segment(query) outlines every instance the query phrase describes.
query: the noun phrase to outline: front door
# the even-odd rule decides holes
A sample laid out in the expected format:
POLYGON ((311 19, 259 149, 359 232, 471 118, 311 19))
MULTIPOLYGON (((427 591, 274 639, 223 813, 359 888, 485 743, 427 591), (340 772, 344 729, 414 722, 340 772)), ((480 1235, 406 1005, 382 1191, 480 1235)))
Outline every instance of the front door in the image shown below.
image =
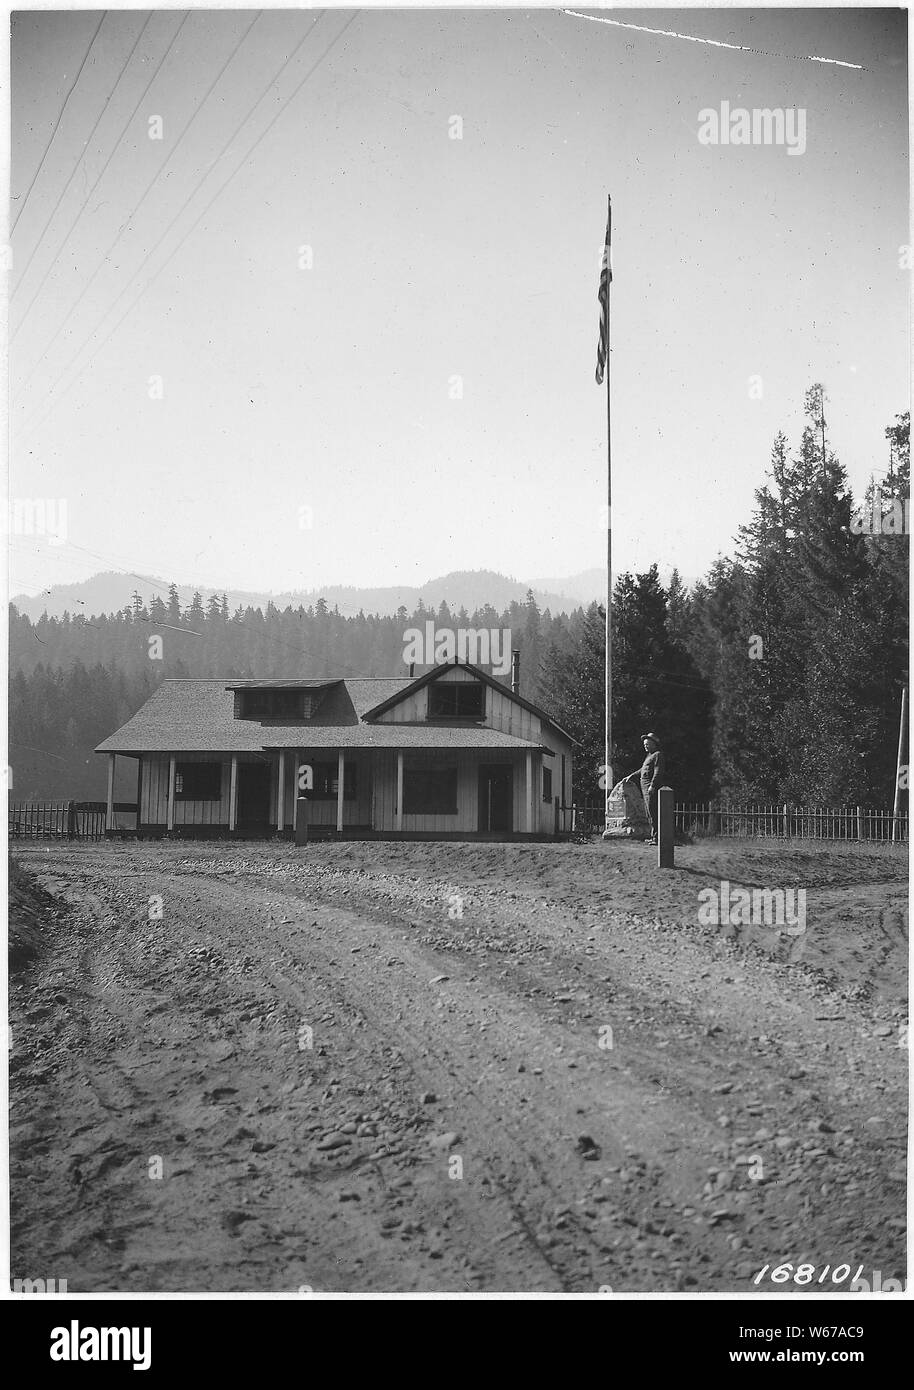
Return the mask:
POLYGON ((263 827, 270 823, 270 766, 266 763, 238 763, 237 809, 237 823, 239 827, 263 827))
POLYGON ((513 767, 509 764, 493 764, 479 766, 479 831, 486 833, 511 833, 513 826, 513 767))

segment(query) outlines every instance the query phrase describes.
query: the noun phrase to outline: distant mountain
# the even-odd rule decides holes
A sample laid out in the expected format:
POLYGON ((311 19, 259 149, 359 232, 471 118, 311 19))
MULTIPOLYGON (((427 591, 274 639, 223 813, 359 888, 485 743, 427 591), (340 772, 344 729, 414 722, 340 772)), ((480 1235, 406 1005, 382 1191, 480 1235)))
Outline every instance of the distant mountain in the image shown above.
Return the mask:
MULTIPOLYGON (((331 609, 337 607, 343 616, 353 616, 359 613, 391 615, 402 605, 411 613, 421 600, 429 609, 437 609, 443 600, 455 614, 462 606, 469 614, 488 603, 499 613, 513 601, 523 603, 531 587, 540 610, 550 609, 553 614, 572 611, 583 601, 570 586, 572 581, 550 581, 549 585, 521 582, 492 571, 456 571, 429 581, 425 585, 366 588, 336 585, 305 591, 289 591, 277 593, 214 589, 203 585, 177 584, 182 607, 189 607, 195 590, 200 593, 205 604, 210 595, 227 593, 230 610, 249 606, 264 609, 271 601, 278 609, 313 606, 322 597, 331 609)), ((79 583, 55 585, 36 596, 18 594, 11 599, 20 612, 37 621, 45 611, 50 616, 61 616, 65 611, 87 615, 117 612, 131 605, 133 591, 138 591, 146 605, 157 594, 167 600, 169 582, 151 575, 143 578, 108 570, 79 583)))
POLYGON ((606 587, 606 568, 592 568, 574 575, 561 578, 538 578, 531 582, 534 588, 557 592, 571 599, 578 605, 587 605, 595 601, 602 603, 605 599, 606 587))

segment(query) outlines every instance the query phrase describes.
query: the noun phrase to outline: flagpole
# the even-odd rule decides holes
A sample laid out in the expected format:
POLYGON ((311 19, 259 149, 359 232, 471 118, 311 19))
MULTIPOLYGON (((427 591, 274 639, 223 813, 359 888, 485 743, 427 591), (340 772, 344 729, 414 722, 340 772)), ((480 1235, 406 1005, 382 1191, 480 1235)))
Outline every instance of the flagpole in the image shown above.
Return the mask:
POLYGON ((608 805, 614 783, 612 772, 612 637, 611 613, 612 595, 612 486, 611 463, 611 402, 610 305, 612 279, 611 256, 611 196, 608 195, 608 208, 605 256, 608 256, 606 294, 606 347, 605 370, 607 420, 607 588, 605 614, 605 725, 604 770, 606 782, 604 800, 604 834, 609 822, 608 805))
POLYGON ((897 755, 891 838, 893 842, 899 838, 899 821, 901 806, 902 780, 902 770, 905 751, 907 732, 907 714, 908 690, 905 684, 902 693, 898 747, 897 755))

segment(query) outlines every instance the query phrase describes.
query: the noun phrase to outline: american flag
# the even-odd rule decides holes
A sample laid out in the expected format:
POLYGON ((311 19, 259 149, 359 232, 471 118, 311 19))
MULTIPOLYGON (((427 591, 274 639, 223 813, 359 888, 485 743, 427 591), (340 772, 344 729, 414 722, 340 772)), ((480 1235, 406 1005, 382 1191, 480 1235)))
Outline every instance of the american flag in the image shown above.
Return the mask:
POLYGON ((599 337, 597 354, 596 381, 599 386, 603 384, 607 350, 607 320, 609 285, 612 280, 611 249, 611 201, 608 212, 605 242, 598 293, 598 298, 601 310, 600 314, 599 337))

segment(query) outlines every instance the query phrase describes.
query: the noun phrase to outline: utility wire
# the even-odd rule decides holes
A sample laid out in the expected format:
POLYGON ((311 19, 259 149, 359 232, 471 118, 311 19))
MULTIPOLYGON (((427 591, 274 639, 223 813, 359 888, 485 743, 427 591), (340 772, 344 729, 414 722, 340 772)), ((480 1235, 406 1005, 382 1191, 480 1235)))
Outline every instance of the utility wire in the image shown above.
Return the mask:
MULTIPOLYGON (((202 182, 189 194, 150 251, 108 308, 104 312, 88 336, 59 374, 47 395, 52 397, 60 382, 85 350, 111 313, 141 274, 143 270, 200 190, 202 182)), ((305 43, 323 14, 319 14, 303 37, 289 55, 250 108, 245 116, 228 137, 218 154, 209 164, 204 179, 224 155, 258 106, 274 85, 305 43)), ((22 427, 28 430, 28 422, 22 427)), ((70 388, 66 387, 63 394, 70 388)))
MULTIPOLYGON (((189 17, 189 13, 185 13, 173 35, 166 50, 149 79, 121 130, 104 165, 57 249, 54 259, 46 271, 38 290, 42 288, 60 252, 75 228, 118 149, 125 134, 154 81, 166 62, 183 27, 189 17)), ((35 297, 34 295, 25 313, 27 314, 35 297)), ((17 334, 22 325, 21 320, 16 332, 17 334)))
MULTIPOLYGON (((160 266, 134 298, 92 355, 77 372, 61 394, 61 397, 67 393, 95 359, 110 339, 117 331, 139 301, 161 274, 172 260, 209 211, 212 206, 228 185, 249 160, 254 151, 270 131, 288 106, 305 84, 310 77, 340 40, 346 31, 358 16, 357 10, 337 34, 317 60, 307 71, 288 97, 281 105, 272 119, 257 138, 246 154, 205 205, 201 212, 160 266)), ((38 428, 52 414, 56 403, 52 402, 51 407, 38 423, 38 428)), ((54 384, 49 394, 52 395, 63 376, 69 368, 68 366, 54 384)), ((172 223, 157 245, 143 263, 145 265, 171 227, 172 223)), ((32 427, 28 421, 23 427, 23 432, 29 431, 32 427)), ((253 111, 264 97, 260 97, 252 110, 253 111)), ((249 116, 241 123, 242 127, 249 120, 249 116)), ((77 359, 73 358, 70 365, 77 359)))
POLYGON ((104 266, 124 232, 129 226, 155 184, 174 157, 186 133, 204 108, 210 96, 241 47, 262 12, 258 11, 240 37, 181 131, 167 158, 154 174, 140 198, 119 228, 117 233, 74 303, 34 364, 22 386, 22 391, 26 388, 49 351, 66 326, 104 266))
MULTIPOLYGON (((58 243, 57 248, 50 260, 44 273, 40 279, 39 284, 25 308, 24 312, 18 323, 10 342, 15 342, 20 330, 25 323, 32 309, 32 305, 40 294, 46 283, 47 279, 56 266, 58 257, 71 237, 77 224, 88 206, 94 194, 94 191, 107 173, 110 164, 121 145, 121 141, 126 134, 133 119, 138 112, 144 98, 163 68, 168 59, 168 55, 175 46, 175 42, 189 18, 189 14, 185 14, 169 40, 168 45, 150 76, 149 80, 136 100, 135 106, 122 126, 107 158, 96 177, 96 179, 86 195, 73 220, 58 243)), ((14 297, 22 283, 25 273, 35 254, 39 247, 36 246, 26 264, 12 297, 14 297)), ((153 16, 150 12, 150 16, 146 23, 147 25, 153 16)), ((111 96, 114 96, 114 88, 111 91, 111 96)), ((140 39, 142 39, 142 33, 140 33, 140 39)), ((121 72, 121 76, 124 76, 124 72, 121 72)), ((122 80, 118 77, 118 82, 122 80)), ((117 88, 117 83, 115 83, 115 88, 117 88)), ((107 100, 111 100, 110 96, 107 100)))
MULTIPOLYGON (((75 178, 79 168, 86 156, 86 150, 88 150, 90 140, 99 127, 99 123, 103 117, 114 98, 114 94, 117 90, 125 73, 129 63, 138 48, 140 40, 143 36, 149 26, 150 19, 153 18, 153 11, 150 10, 150 13, 146 15, 146 21, 143 22, 142 28, 133 42, 133 47, 124 60, 124 65, 119 72, 117 81, 111 89, 107 96, 103 106, 97 115, 96 119, 86 138, 82 143, 82 152, 73 167, 71 173, 57 197, 57 201, 47 215, 47 219, 35 240, 35 244, 29 257, 19 274, 18 283, 9 299, 15 299, 18 290, 21 286, 29 267, 35 258, 44 237, 54 218, 57 213, 57 209, 64 200, 70 185, 75 178)), ((35 295, 33 295, 30 303, 25 311, 26 315, 34 302, 35 304, 35 295)), ((22 321, 19 321, 19 327, 22 327, 22 321)), ((42 278, 42 285, 45 283, 42 278)), ((39 285, 39 289, 43 287, 39 285)))
POLYGON ((42 154, 41 159, 23 200, 22 204, 11 224, 11 234, 25 210, 31 194, 44 166, 46 159, 62 121, 71 97, 77 85, 103 23, 107 12, 103 12, 100 20, 93 33, 92 38, 76 74, 75 78, 68 91, 48 141, 42 154))

